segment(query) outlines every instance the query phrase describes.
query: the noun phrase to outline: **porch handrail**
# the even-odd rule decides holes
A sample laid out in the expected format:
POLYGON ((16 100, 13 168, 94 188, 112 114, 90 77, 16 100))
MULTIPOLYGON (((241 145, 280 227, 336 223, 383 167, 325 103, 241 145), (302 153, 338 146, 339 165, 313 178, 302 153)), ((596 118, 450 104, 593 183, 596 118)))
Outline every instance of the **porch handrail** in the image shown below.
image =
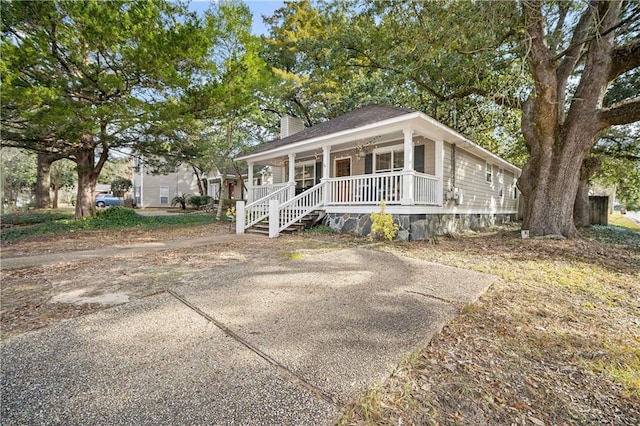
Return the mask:
POLYGON ((328 179, 329 203, 333 205, 348 204, 378 204, 383 200, 388 204, 400 204, 403 184, 402 180, 403 172, 399 171, 396 172, 388 172, 333 178, 328 179))
POLYGON ((278 232, 280 232, 301 219, 314 210, 316 210, 324 205, 324 193, 326 182, 322 182, 301 193, 290 200, 280 205, 278 209, 278 232))
POLYGON ((415 173, 414 190, 414 200, 416 204, 423 204, 438 205, 439 201, 438 194, 440 186, 439 184, 440 180, 437 176, 430 175, 418 172, 415 173))
POLYGON ((280 203, 284 203, 288 200, 290 192, 290 184, 287 185, 245 206, 245 230, 268 217, 269 213, 269 201, 276 198, 280 203))
POLYGON ((251 193, 251 197, 250 200, 257 201, 284 187, 288 187, 290 184, 288 181, 283 183, 270 184, 264 185, 252 186, 248 189, 251 193))

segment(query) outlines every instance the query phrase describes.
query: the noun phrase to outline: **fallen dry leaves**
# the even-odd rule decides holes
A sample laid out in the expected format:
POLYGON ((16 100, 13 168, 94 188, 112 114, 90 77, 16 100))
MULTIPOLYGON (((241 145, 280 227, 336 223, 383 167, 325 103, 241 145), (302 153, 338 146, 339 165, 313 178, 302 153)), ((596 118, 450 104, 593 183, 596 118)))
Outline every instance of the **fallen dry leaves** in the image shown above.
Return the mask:
MULTIPOLYGON (((407 357, 389 379, 347 408, 341 424, 425 424, 442 425, 477 424, 556 425, 589 424, 640 425, 640 246, 613 239, 605 243, 591 238, 567 241, 521 240, 516 232, 470 234, 453 239, 440 238, 438 245, 425 242, 385 244, 374 247, 411 257, 498 275, 499 279, 477 303, 461 309, 459 317, 449 324, 430 344, 407 357)), ((106 307, 99 304, 82 305, 50 303, 52 295, 82 289, 89 295, 126 290, 131 299, 149 296, 236 262, 282 261, 297 253, 314 253, 362 244, 366 241, 343 235, 307 234, 248 243, 228 242, 212 246, 152 252, 2 272, 2 335, 6 337, 43 327, 55 321, 90 313, 106 307), (97 271, 108 271, 109 280, 96 280, 97 271)), ((48 237, 3 247, 3 257, 96 248, 111 244, 165 241, 228 232, 226 226, 205 226, 120 233, 87 232, 65 237, 48 237)))
POLYGON ((629 246, 604 244, 591 239, 571 241, 522 240, 512 231, 440 240, 440 244, 414 243, 385 246, 381 249, 436 262, 495 274, 501 277, 476 304, 464 308, 457 319, 448 325, 427 347, 412 354, 389 380, 349 407, 340 424, 405 424, 460 425, 464 424, 549 425, 593 424, 640 425, 640 250, 632 250, 629 246))
MULTIPOLYGON (((85 303, 52 303, 54 297, 69 294, 79 294, 84 298, 125 293, 130 301, 160 293, 174 286, 181 285, 215 273, 216 268, 223 267, 241 262, 264 262, 285 260, 291 251, 318 250, 340 247, 346 244, 354 244, 354 238, 340 235, 324 235, 319 239, 309 236, 282 237, 276 240, 260 239, 249 242, 230 241, 189 248, 133 252, 90 260, 62 262, 14 270, 1 270, 0 275, 2 285, 0 291, 0 340, 44 327, 56 321, 79 316, 108 308, 113 304, 85 303)), ((152 242, 165 242, 170 248, 172 240, 197 238, 229 233, 228 223, 196 226, 159 228, 146 231, 85 231, 63 236, 57 235, 43 236, 2 246, 2 258, 97 249, 112 245, 122 246, 152 242)))

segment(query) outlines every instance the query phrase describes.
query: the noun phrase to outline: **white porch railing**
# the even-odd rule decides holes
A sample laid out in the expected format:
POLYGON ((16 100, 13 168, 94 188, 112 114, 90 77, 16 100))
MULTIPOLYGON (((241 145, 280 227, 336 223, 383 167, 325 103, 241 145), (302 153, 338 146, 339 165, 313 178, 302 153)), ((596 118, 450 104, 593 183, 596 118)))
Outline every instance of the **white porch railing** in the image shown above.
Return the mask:
MULTIPOLYGON (((296 196, 292 199, 278 206, 278 219, 277 224, 278 233, 301 219, 308 214, 324 205, 324 197, 325 183, 322 182, 296 196)), ((271 221, 270 226, 271 229, 271 221)))
POLYGON ((384 173, 334 178, 330 178, 328 181, 329 198, 328 202, 330 205, 363 204, 378 204, 383 200, 388 204, 400 204, 402 193, 402 172, 392 172, 390 173, 384 173))
POLYGON ((290 185, 287 181, 286 183, 282 183, 272 184, 267 185, 253 186, 249 188, 249 196, 248 201, 252 202, 256 201, 268 196, 268 195, 290 185))
MULTIPOLYGON (((292 198, 293 190, 293 183, 278 184, 280 188, 253 202, 248 204, 244 207, 244 223, 239 222, 237 230, 240 232, 269 217, 270 235, 276 235, 314 210, 321 209, 326 206, 345 205, 379 205, 383 200, 389 205, 400 205, 403 195, 403 172, 392 172, 335 178, 331 178, 311 188, 292 198)), ((413 194, 404 194, 413 205, 441 205, 441 181, 435 176, 419 173, 414 173, 410 176, 413 180, 413 194)))
POLYGON ((425 205, 423 204, 436 205, 440 203, 438 195, 440 188, 439 179, 435 176, 419 173, 415 173, 414 192, 413 196, 415 204, 425 205))
POLYGON ((277 200, 281 204, 286 202, 290 198, 289 195, 291 191, 290 184, 286 183, 287 184, 281 184, 280 188, 253 202, 248 204, 244 207, 245 219, 244 230, 259 222, 269 216, 269 204, 270 200, 277 200))

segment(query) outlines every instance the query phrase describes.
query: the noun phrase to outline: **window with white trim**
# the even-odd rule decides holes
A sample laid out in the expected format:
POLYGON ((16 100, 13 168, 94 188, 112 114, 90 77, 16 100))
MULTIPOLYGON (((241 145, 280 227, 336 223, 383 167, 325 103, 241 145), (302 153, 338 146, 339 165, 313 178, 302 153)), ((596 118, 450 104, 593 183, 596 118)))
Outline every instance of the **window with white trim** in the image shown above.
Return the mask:
POLYGON ((492 183, 493 179, 493 166, 489 163, 487 162, 485 166, 486 174, 486 182, 491 183, 492 183))
POLYGON ((160 204, 169 204, 169 187, 167 186, 161 186, 160 189, 160 204))
POLYGON ((386 172, 399 171, 404 168, 404 156, 403 145, 397 145, 399 146, 385 148, 375 151, 374 152, 374 156, 373 167, 374 173, 382 173, 386 172))
POLYGON ((504 169, 500 168, 498 170, 498 193, 500 197, 503 197, 503 193, 504 193, 503 189, 504 183, 503 174, 504 176, 503 170, 504 169))
POLYGON ((295 176, 296 188, 305 188, 313 186, 315 182, 315 162, 311 161, 310 162, 296 163, 295 168, 295 176))
POLYGON ((517 178, 515 177, 513 178, 512 189, 512 197, 515 201, 518 197, 517 178))

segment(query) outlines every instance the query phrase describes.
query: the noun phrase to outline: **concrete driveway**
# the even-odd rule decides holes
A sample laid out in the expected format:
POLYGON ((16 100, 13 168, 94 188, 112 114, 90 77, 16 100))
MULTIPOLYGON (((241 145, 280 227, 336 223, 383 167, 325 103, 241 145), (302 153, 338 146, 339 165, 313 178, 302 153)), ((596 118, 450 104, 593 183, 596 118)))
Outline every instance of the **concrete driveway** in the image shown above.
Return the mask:
POLYGON ((357 398, 363 391, 384 380, 406 355, 426 344, 463 305, 477 299, 495 279, 491 276, 410 259, 361 247, 319 254, 273 264, 240 263, 220 269, 214 276, 210 271, 171 291, 76 319, 61 322, 42 330, 11 338, 1 344, 2 424, 224 424, 333 424, 339 418, 343 405, 357 398))

